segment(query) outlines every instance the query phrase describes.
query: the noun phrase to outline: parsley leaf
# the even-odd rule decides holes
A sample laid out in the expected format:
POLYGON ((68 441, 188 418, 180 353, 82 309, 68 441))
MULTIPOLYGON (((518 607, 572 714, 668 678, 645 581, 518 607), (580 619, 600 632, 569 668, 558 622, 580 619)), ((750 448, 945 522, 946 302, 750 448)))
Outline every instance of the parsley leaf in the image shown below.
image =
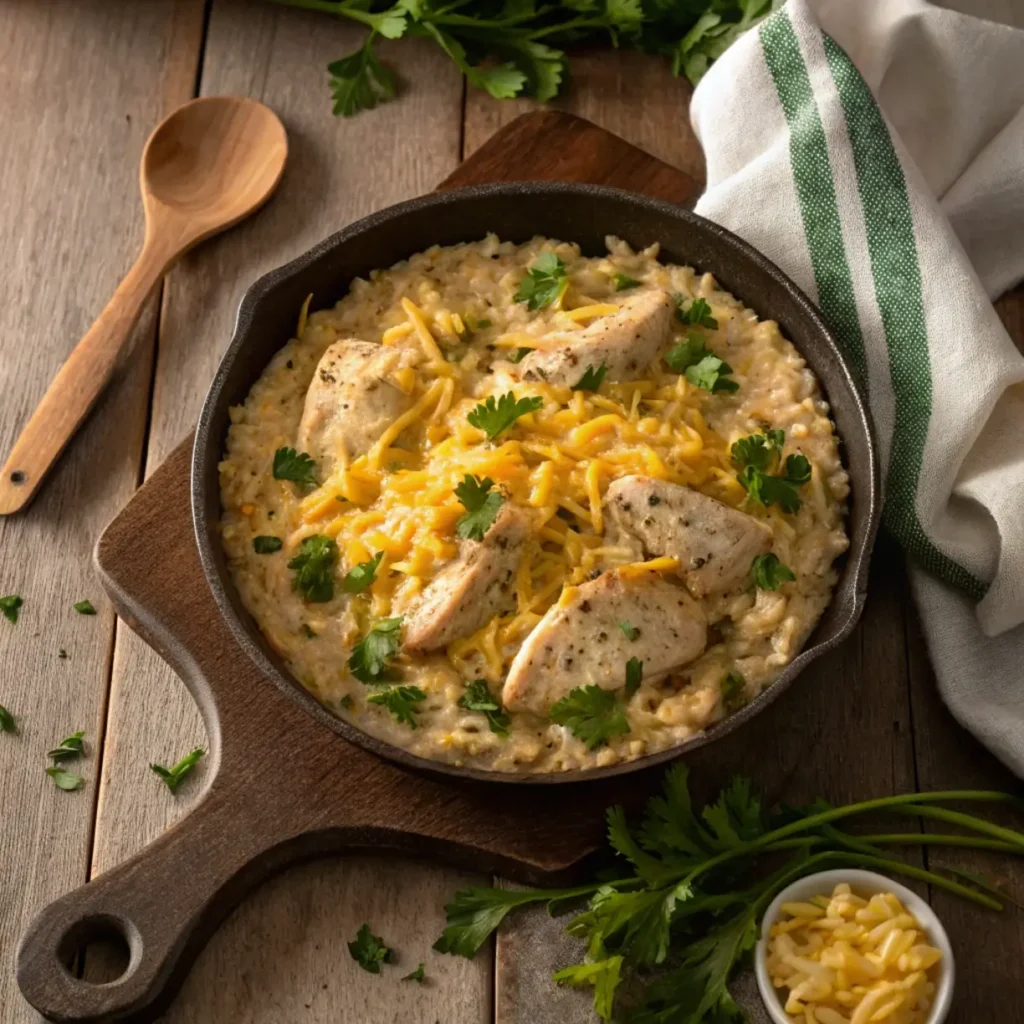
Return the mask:
POLYGON ((627 619, 619 623, 620 628, 629 641, 634 642, 640 637, 640 629, 632 625, 627 619))
POLYGON ((394 715, 398 722, 407 724, 413 729, 418 728, 415 716, 419 709, 418 705, 427 699, 427 694, 418 687, 409 685, 401 685, 376 692, 367 698, 368 702, 384 706, 394 715))
POLYGON ((45 769, 47 775, 53 780, 55 785, 60 789, 66 791, 73 791, 81 788, 84 781, 82 777, 76 774, 68 772, 58 766, 53 766, 45 769))
POLYGON ((606 743, 612 738, 630 732, 628 720, 614 693, 592 684, 574 689, 550 708, 548 717, 557 724, 564 726, 591 750, 606 743))
POLYGON ((702 298, 694 299, 684 310, 681 297, 676 300, 680 303, 676 313, 677 318, 683 323, 696 325, 708 329, 717 329, 719 325, 717 320, 712 316, 709 304, 702 298))
POLYGON ((297 553, 288 563, 288 568, 296 572, 293 583, 294 589, 300 592, 306 601, 314 603, 330 602, 334 596, 333 570, 337 564, 339 556, 337 545, 333 539, 320 535, 312 535, 303 540, 297 553))
POLYGON ((196 748, 170 768, 151 763, 149 768, 162 779, 172 793, 175 793, 179 785, 193 769, 197 763, 204 755, 205 751, 201 748, 196 748))
POLYGON ((258 535, 253 540, 253 548, 256 554, 267 554, 274 553, 282 549, 283 543, 282 539, 275 536, 263 535, 258 535))
POLYGON ((373 974, 380 974, 381 963, 392 964, 396 958, 394 951, 385 944, 382 938, 373 934, 368 923, 364 923, 357 932, 355 939, 347 944, 351 957, 366 971, 373 974))
POLYGON ((396 81, 392 72, 380 62, 374 49, 374 35, 372 31, 363 47, 345 57, 328 64, 327 69, 331 77, 330 86, 334 100, 333 114, 348 117, 364 109, 371 109, 378 104, 394 97, 396 90, 396 81))
POLYGON ((84 732, 80 731, 67 737, 61 741, 59 746, 48 751, 47 756, 56 763, 76 759, 84 754, 84 732))
POLYGON ((455 493, 467 511, 456 523, 456 532, 460 538, 481 541, 494 522, 505 499, 500 492, 492 490, 494 483, 490 478, 481 479, 474 475, 467 474, 455 488, 455 493))
POLYGON ((313 486, 317 484, 316 465, 312 457, 306 453, 299 453, 293 448, 284 447, 276 450, 273 460, 272 474, 274 479, 291 481, 303 485, 313 486))
POLYGON ((514 393, 510 391, 500 396, 496 402, 494 396, 489 396, 484 402, 477 405, 467 416, 468 422, 485 433, 488 440, 492 440, 509 427, 521 416, 539 410, 543 405, 543 399, 539 396, 517 399, 514 393))
POLYGON ((421 984, 425 983, 424 963, 420 962, 417 968, 408 974, 402 977, 401 981, 415 981, 421 984))
POLYGON ((738 480, 748 493, 748 501, 766 506, 775 502, 787 513, 796 513, 800 509, 802 502, 797 492, 798 488, 809 481, 811 473, 810 463, 803 455, 793 454, 789 455, 782 466, 782 474, 769 476, 768 469, 778 466, 784 441, 784 431, 772 430, 764 434, 758 434, 739 439, 732 445, 731 452, 733 462, 739 470, 738 480))
POLYGON ((73 606, 75 611, 83 615, 96 615, 97 613, 95 608, 89 600, 83 600, 76 602, 73 606))
POLYGON ((525 302, 529 311, 536 311, 553 303, 562 295, 568 283, 568 279, 563 261, 553 252, 545 252, 540 254, 527 271, 514 297, 515 302, 525 302))
POLYGON ((0 704, 0 731, 12 734, 17 733, 17 726, 14 718, 7 708, 0 704))
POLYGON ((526 347, 519 347, 515 353, 507 357, 508 361, 517 364, 533 351, 533 349, 526 347))
POLYGON ((508 736, 508 729, 510 722, 509 716, 504 710, 499 700, 491 695, 486 680, 478 678, 468 684, 465 692, 458 701, 458 706, 464 709, 484 713, 487 719, 490 730, 503 738, 508 736))
POLYGON ((746 683, 743 676, 736 672, 729 672, 722 680, 720 685, 723 708, 728 712, 732 712, 744 704, 746 683))
POLYGON ((22 597, 15 595, 0 597, 0 612, 13 624, 17 623, 19 615, 19 610, 23 603, 22 597))
POLYGON ((398 651, 400 644, 400 634, 403 620, 401 616, 376 620, 364 638, 355 645, 347 663, 349 669, 358 680, 368 685, 391 681, 388 662, 398 651))
POLYGON ((367 561, 359 563, 344 576, 341 585, 345 593, 356 594, 363 592, 375 582, 377 570, 383 557, 384 552, 379 552, 367 561))
POLYGON ((721 392, 735 392, 739 387, 738 383, 730 379, 725 375, 732 373, 732 368, 708 350, 702 337, 692 330, 687 338, 672 348, 665 356, 666 363, 673 372, 684 374, 690 383, 712 393, 721 392))
POLYGON ((604 362, 596 370, 592 367, 588 367, 573 389, 583 391, 598 391, 605 376, 608 368, 604 362))
POLYGON ((795 575, 791 569, 782 563, 773 552, 755 557, 752 564, 752 574, 755 585, 762 590, 775 591, 785 582, 795 580, 795 575))
POLYGON ((588 963, 572 965, 554 973, 553 980, 560 985, 566 984, 575 987, 594 986, 594 1010, 602 1020, 611 1020, 615 992, 620 982, 623 959, 622 955, 614 955, 604 959, 588 963))
POLYGON ((639 286, 642 282, 622 273, 616 273, 613 278, 616 293, 617 292, 629 289, 639 286))
POLYGON ((300 629, 302 635, 308 639, 315 638, 318 634, 310 627, 308 623, 303 623, 300 629))
POLYGON ((626 679, 624 691, 627 700, 631 698, 637 691, 642 683, 643 671, 643 662, 635 657, 631 657, 627 663, 626 668, 626 679))

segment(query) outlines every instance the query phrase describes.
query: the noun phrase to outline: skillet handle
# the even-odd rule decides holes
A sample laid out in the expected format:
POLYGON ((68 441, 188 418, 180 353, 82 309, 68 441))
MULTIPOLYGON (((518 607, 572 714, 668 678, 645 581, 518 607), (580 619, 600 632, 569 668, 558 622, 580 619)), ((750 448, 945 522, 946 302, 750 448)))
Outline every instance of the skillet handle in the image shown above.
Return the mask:
POLYGON ((220 922, 254 886, 302 856, 310 857, 310 835, 301 846, 286 812, 277 817, 267 814, 264 794, 253 792, 253 814, 240 816, 237 799, 227 799, 216 785, 189 816, 136 856, 50 904, 39 913, 25 934, 16 955, 17 981, 27 1001, 50 1021, 84 1024, 105 1021, 151 1022, 166 1008, 192 963, 220 922), (91 940, 114 931, 124 937, 130 953, 127 969, 116 981, 96 984, 75 976, 68 967, 77 950, 91 940))

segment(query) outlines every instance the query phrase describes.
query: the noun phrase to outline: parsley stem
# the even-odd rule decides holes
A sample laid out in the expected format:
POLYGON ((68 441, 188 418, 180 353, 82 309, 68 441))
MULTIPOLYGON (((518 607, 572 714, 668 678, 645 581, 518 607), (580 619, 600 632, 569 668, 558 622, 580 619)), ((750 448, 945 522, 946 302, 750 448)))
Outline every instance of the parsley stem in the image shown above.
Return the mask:
POLYGON ((993 837, 1012 846, 1016 852, 1024 853, 1024 834, 1017 831, 993 824, 982 819, 946 808, 911 803, 901 806, 895 806, 888 809, 896 813, 942 821, 993 837))
POLYGON ((1001 840, 951 834, 920 833, 906 833, 851 835, 839 833, 840 838, 818 837, 799 837, 782 840, 763 848, 760 852, 767 853, 797 849, 808 846, 819 846, 824 843, 854 841, 859 844, 875 846, 944 846, 968 849, 982 849, 1024 855, 1024 848, 1001 840))

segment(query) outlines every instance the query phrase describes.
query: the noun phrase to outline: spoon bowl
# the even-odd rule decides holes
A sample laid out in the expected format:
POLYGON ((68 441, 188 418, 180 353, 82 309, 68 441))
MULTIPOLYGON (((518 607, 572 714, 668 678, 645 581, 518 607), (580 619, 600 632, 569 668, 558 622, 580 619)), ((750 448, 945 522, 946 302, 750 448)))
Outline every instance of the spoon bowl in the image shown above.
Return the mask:
POLYGON ((198 98, 176 109, 151 133, 143 152, 139 176, 147 227, 142 251, 102 313, 66 360, 16 442, 0 474, 0 515, 13 513, 27 505, 115 372, 146 300, 172 264, 195 244, 238 223, 268 200, 282 177, 288 150, 285 129, 275 114, 260 102, 239 96, 198 98))

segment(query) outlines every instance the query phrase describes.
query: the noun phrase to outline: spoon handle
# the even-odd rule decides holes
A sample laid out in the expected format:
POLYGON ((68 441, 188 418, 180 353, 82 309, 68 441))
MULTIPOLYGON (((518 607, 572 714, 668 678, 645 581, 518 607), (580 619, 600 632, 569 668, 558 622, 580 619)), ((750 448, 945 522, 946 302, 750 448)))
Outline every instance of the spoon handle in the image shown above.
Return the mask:
POLYGON ((69 441, 73 437, 113 375, 147 298, 177 254, 168 255, 165 246, 147 243, 135 263, 125 276, 107 305, 64 363, 18 438, 0 474, 0 515, 11 514, 26 506, 69 441))

